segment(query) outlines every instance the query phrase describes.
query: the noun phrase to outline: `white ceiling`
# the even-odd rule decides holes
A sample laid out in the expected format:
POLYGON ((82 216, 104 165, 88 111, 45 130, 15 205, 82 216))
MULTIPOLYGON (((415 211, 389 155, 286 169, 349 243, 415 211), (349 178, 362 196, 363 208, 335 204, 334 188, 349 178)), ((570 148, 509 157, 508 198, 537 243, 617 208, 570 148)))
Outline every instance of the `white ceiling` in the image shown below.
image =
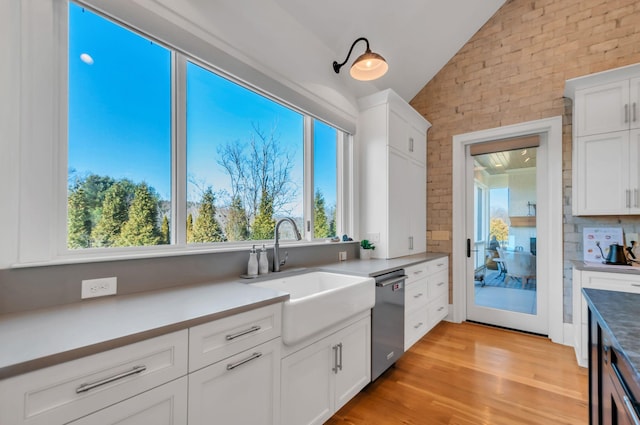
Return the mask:
MULTIPOLYGON (((405 0, 399 1, 377 0, 327 0, 321 1, 273 0, 332 52, 339 63, 344 60, 353 41, 360 37, 365 37, 369 40, 372 51, 381 54, 389 64, 389 72, 375 83, 374 91, 391 88, 407 101, 411 100, 503 4, 506 0, 405 0)), ((362 82, 348 81, 348 85, 356 97, 372 92, 362 82)), ((349 63, 365 50, 362 42, 355 47, 349 63)), ((347 65, 341 72, 341 78, 349 79, 347 65)))

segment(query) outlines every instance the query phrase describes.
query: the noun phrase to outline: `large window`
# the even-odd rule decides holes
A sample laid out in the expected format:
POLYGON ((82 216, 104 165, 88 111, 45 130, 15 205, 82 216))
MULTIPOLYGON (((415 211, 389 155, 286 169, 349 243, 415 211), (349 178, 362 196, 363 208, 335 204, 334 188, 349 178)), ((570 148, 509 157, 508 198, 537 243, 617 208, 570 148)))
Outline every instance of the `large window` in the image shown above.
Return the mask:
POLYGON ((327 238, 338 233, 336 221, 338 204, 337 183, 340 131, 215 72, 211 67, 82 7, 70 2, 69 7, 67 245, 68 249, 224 243, 271 239, 277 218, 292 217, 308 239, 327 238), (313 211, 305 211, 304 206, 313 203, 313 211), (313 126, 313 131, 305 132, 305 124, 313 126))

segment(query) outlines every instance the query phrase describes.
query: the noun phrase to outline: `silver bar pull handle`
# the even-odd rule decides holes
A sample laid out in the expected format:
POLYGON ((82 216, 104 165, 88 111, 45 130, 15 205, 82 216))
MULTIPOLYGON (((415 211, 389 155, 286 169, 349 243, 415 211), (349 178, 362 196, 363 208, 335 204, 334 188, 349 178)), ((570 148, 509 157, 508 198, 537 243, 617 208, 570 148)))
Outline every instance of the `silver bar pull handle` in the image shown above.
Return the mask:
POLYGON ((262 356, 262 353, 259 352, 255 352, 250 356, 246 358, 235 363, 229 364, 228 363, 226 369, 228 370, 232 370, 242 365, 258 358, 262 356))
POLYGON ((332 370, 336 375, 338 372, 338 345, 334 345, 332 348, 334 352, 334 365, 332 369, 332 370))
POLYGON ((625 121, 623 122, 628 123, 629 121, 629 105, 627 104, 626 103, 624 107, 625 121))
POLYGON ((636 103, 635 101, 632 105, 633 111, 633 122, 636 122, 637 120, 636 107, 636 103))
POLYGON ((625 191, 626 195, 626 207, 629 208, 630 208, 630 199, 631 195, 630 194, 630 190, 628 189, 625 191))
POLYGON ((413 244, 413 236, 410 236, 409 239, 409 249, 414 249, 413 244))
POLYGON ((423 293, 419 293, 415 295, 414 296, 415 299, 419 298, 423 296, 423 293))
POLYGON ((387 286, 404 281, 408 277, 405 275, 400 275, 402 276, 398 276, 381 281, 377 282, 376 281, 376 286, 379 287, 383 287, 387 286))
POLYGON ((341 343, 338 344, 339 350, 339 363, 336 367, 340 370, 342 370, 343 364, 343 360, 342 356, 343 352, 343 344, 341 343))
POLYGON ((623 398, 626 410, 627 410, 631 417, 634 425, 640 425, 640 419, 637 414, 628 396, 624 395, 623 398))
POLYGON ((409 150, 410 152, 414 152, 414 140, 411 136, 409 139, 409 150))
POLYGON ((439 312, 445 309, 444 308, 442 305, 440 308, 439 307, 437 311, 439 312))
POLYGON ((418 324, 414 325, 414 329, 417 329, 421 327, 422 325, 423 327, 423 322, 419 322, 418 324))
POLYGON ((229 341, 237 338, 244 335, 255 332, 260 331, 261 327, 257 325, 256 325, 244 330, 236 333, 234 334, 229 334, 225 337, 227 341, 229 341))
POLYGON ((446 283, 443 281, 441 282, 440 282, 436 285, 438 286, 442 286, 446 283))
POLYGON ((103 379, 92 383, 82 384, 76 389, 76 393, 79 394, 96 388, 107 384, 133 375, 138 374, 146 370, 146 366, 142 365, 140 366, 136 366, 132 369, 128 371, 103 379))
POLYGON ((638 189, 634 189, 634 207, 637 208, 639 207, 638 201, 639 195, 639 191, 638 189))
POLYGON ((638 287, 640 287, 640 284, 634 283, 632 283, 631 286, 638 287))

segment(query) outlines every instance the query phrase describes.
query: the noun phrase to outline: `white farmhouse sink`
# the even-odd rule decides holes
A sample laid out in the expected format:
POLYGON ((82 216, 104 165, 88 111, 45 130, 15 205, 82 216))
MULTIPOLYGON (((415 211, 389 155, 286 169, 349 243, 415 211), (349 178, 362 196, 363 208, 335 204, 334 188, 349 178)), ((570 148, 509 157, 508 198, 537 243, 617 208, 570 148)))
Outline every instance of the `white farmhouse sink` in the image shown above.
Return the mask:
POLYGON ((253 285, 288 292, 291 298, 283 304, 283 318, 282 339, 285 344, 291 346, 324 329, 332 326, 354 315, 373 307, 375 300, 375 280, 371 278, 316 271, 267 281, 253 283, 253 285))

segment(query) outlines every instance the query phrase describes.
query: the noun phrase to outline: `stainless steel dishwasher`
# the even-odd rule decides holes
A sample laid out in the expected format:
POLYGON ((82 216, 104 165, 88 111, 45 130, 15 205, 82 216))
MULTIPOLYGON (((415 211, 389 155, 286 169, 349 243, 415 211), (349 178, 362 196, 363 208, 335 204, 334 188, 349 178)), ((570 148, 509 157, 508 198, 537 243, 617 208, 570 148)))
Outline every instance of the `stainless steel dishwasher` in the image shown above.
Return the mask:
POLYGON ((406 276, 403 269, 381 275, 375 277, 376 286, 375 295, 375 304, 372 310, 372 336, 371 381, 375 380, 404 354, 404 310, 405 282, 406 276))

